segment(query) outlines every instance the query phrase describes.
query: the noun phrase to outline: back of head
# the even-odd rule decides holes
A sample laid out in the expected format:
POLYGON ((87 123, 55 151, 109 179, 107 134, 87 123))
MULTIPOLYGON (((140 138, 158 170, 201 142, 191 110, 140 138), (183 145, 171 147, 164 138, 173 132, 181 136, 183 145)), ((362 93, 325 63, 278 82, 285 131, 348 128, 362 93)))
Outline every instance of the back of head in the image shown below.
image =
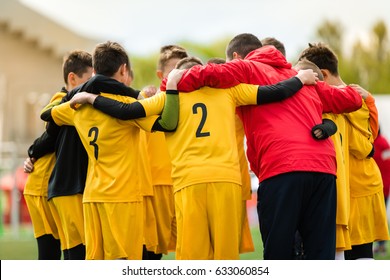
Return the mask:
POLYGON ((167 62, 173 59, 182 59, 189 56, 188 55, 187 51, 182 47, 177 45, 167 45, 162 47, 161 46, 158 62, 157 69, 161 71, 164 71, 164 67, 166 66, 167 62))
POLYGON ((306 59, 314 63, 321 69, 325 69, 329 71, 333 76, 338 76, 338 59, 336 55, 331 48, 323 43, 319 43, 313 44, 309 43, 309 47, 304 50, 300 55, 298 60, 306 59))
POLYGON ((207 62, 207 63, 222 64, 226 63, 226 60, 222 58, 216 57, 212 58, 210 58, 207 62))
POLYGON ((226 50, 226 54, 227 60, 232 60, 233 58, 233 53, 235 52, 243 58, 247 56, 250 52, 263 46, 261 42, 257 37, 252 34, 247 33, 243 33, 236 36, 230 41, 228 45, 226 50))
POLYGON ((108 42, 98 44, 95 48, 93 55, 93 65, 96 73, 110 77, 111 77, 117 72, 121 65, 126 64, 127 69, 131 69, 129 58, 124 48, 120 44, 115 42, 107 41, 108 42))
POLYGON ((317 65, 310 61, 305 58, 299 60, 297 64, 293 67, 298 71, 299 70, 311 69, 316 73, 318 74, 318 79, 321 81, 325 80, 324 79, 324 77, 320 69, 317 65))
POLYGON ((203 65, 202 60, 196 57, 185 57, 187 58, 182 58, 182 59, 178 61, 175 68, 178 69, 189 69, 194 66, 197 65, 203 65))
POLYGON ((68 77, 69 73, 73 72, 74 73, 79 77, 80 77, 89 70, 87 69, 92 67, 92 56, 89 52, 78 50, 76 50, 69 53, 65 56, 64 55, 63 64, 63 75, 65 84, 68 84, 68 77))
POLYGON ((262 38, 261 42, 263 46, 268 45, 272 45, 277 49, 286 57, 286 52, 284 44, 278 40, 273 37, 267 37, 263 39, 262 38))

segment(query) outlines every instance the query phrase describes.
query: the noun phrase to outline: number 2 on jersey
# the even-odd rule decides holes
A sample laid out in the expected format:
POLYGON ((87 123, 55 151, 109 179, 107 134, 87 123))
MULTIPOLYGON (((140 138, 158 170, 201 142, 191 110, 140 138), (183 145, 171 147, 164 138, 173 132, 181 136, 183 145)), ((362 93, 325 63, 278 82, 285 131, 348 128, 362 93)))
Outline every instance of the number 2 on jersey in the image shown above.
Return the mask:
POLYGON ((93 127, 89 130, 88 135, 88 137, 92 137, 92 134, 94 134, 93 140, 89 142, 90 145, 94 147, 94 155, 96 160, 98 160, 98 154, 99 148, 96 142, 98 138, 99 129, 97 127, 93 127))
POLYGON ((201 120, 197 129, 196 133, 196 137, 206 137, 210 136, 210 132, 202 132, 202 130, 206 121, 207 117, 207 108, 205 104, 201 103, 195 103, 192 108, 193 114, 197 114, 198 112, 198 108, 200 108, 202 116, 201 115, 201 120))

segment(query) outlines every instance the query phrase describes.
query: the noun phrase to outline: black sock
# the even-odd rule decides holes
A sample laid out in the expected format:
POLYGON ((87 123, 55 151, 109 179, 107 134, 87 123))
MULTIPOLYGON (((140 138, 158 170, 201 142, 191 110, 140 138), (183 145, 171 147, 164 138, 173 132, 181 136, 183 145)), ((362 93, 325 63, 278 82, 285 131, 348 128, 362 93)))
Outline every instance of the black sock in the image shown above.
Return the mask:
POLYGON ((61 258, 61 253, 60 242, 59 240, 54 238, 52 234, 47 234, 37 238, 38 250, 38 260, 60 260, 61 258))
POLYGON ((64 260, 70 260, 69 254, 69 250, 68 249, 64 249, 66 250, 63 250, 63 254, 64 260))
POLYGON ((373 243, 365 243, 367 244, 356 245, 352 246, 352 249, 344 252, 346 261, 347 260, 355 260, 361 258, 373 258, 373 243))
POLYGON ((147 250, 145 245, 143 245, 143 249, 142 260, 161 260, 162 256, 162 254, 157 254, 151 251, 149 251, 147 250))
POLYGON ((80 244, 68 250, 69 252, 69 259, 72 260, 85 260, 86 251, 85 246, 84 244, 80 244))
POLYGON ((151 251, 147 251, 148 256, 148 260, 161 260, 162 256, 162 254, 157 254, 151 251))

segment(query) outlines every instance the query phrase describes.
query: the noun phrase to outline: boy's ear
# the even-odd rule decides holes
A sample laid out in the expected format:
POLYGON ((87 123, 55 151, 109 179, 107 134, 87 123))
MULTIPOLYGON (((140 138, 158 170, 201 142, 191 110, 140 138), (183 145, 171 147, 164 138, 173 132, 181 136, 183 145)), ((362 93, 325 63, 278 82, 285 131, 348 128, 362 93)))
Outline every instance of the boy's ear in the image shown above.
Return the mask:
POLYGON ((329 70, 325 69, 320 69, 320 70, 323 75, 325 81, 330 75, 329 70))
POLYGON ((157 77, 161 80, 163 80, 163 72, 161 70, 157 70, 156 73, 157 77))
POLYGON ((75 83, 75 73, 73 72, 69 72, 68 75, 67 79, 68 83, 68 85, 71 85, 73 87, 75 83))
POLYGON ((126 77, 127 80, 127 78, 129 73, 128 72, 127 66, 126 64, 122 64, 119 68, 119 71, 116 73, 119 73, 120 76, 125 77, 126 77))
POLYGON ((237 52, 233 52, 232 56, 234 60, 235 59, 241 59, 242 58, 237 52))

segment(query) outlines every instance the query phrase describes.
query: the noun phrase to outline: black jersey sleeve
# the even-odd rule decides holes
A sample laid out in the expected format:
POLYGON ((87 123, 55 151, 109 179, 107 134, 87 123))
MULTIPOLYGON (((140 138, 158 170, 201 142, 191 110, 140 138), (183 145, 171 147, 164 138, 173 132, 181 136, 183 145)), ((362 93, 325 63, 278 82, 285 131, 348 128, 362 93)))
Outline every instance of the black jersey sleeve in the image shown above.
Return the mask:
POLYGON ((107 77, 103 75, 97 74, 81 87, 77 92, 81 91, 85 91, 93 94, 108 93, 120 95, 133 97, 133 98, 137 99, 140 91, 127 86, 124 84, 114 79, 107 77))
POLYGON ((257 104, 264 104, 281 101, 287 98, 292 96, 302 88, 303 86, 302 82, 296 77, 292 77, 292 78, 285 80, 273 85, 259 86, 258 90, 257 99, 257 104))
POLYGON ((143 106, 138 102, 129 103, 125 103, 99 95, 95 100, 93 104, 93 107, 103 112, 104 113, 116 118, 123 120, 127 120, 145 117, 146 113, 143 106))
POLYGON ((49 134, 45 131, 41 136, 36 139, 35 140, 31 146, 29 147, 28 152, 29 157, 32 158, 38 159, 45 155, 49 153, 53 153, 55 151, 55 147, 56 139, 57 139, 56 135, 51 135, 49 134))

